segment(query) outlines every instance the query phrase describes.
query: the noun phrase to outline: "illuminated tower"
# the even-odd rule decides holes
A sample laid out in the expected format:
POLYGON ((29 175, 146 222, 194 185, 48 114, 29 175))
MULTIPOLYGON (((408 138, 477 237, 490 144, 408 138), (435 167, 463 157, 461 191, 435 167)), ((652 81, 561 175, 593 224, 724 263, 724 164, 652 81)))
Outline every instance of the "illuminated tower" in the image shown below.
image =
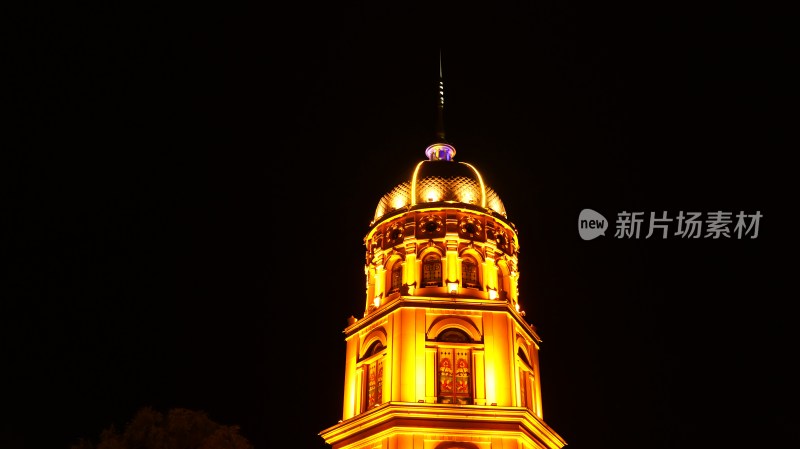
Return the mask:
POLYGON ((428 159, 420 161, 409 174, 409 178, 381 198, 365 238, 366 303, 362 318, 351 317, 345 330, 346 352, 342 421, 319 434, 333 449, 388 448, 409 449, 520 449, 561 448, 567 443, 543 421, 538 351, 541 339, 525 320, 518 293, 518 235, 514 224, 509 220, 500 197, 487 184, 475 166, 455 160, 456 150, 445 138, 442 117, 444 100, 440 69, 437 139, 423 151, 428 159))

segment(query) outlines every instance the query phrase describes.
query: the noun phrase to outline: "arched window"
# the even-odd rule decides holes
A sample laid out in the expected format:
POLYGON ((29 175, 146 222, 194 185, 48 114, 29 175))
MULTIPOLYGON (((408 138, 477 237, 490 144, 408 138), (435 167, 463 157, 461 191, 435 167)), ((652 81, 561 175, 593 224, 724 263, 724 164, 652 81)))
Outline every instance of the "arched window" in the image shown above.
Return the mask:
POLYGON ((442 265, 441 258, 436 254, 430 254, 424 258, 422 270, 423 270, 422 285, 426 287, 437 286, 442 286, 442 265))
POLYGON ((438 341, 445 343, 437 347, 437 374, 438 378, 437 393, 437 402, 448 404, 473 404, 472 371, 472 355, 471 347, 457 343, 471 343, 471 339, 465 332, 455 329, 448 329, 440 334, 438 341))
POLYGON ((533 368, 523 350, 520 347, 517 352, 517 357, 519 369, 520 395, 520 405, 529 409, 535 412, 535 404, 536 398, 535 391, 534 373, 533 368))
POLYGON ((464 287, 473 288, 479 288, 478 265, 474 258, 470 256, 466 256, 462 261, 462 282, 464 287))
POLYGON ((363 387, 361 411, 364 412, 377 405, 381 404, 383 395, 382 391, 383 373, 383 357, 378 355, 383 351, 384 347, 379 341, 375 341, 366 352, 363 364, 363 370, 364 380, 363 387))
POLYGON ((444 342, 459 343, 464 343, 471 342, 472 340, 469 335, 465 332, 459 329, 448 329, 442 332, 441 332, 436 341, 444 342))
POLYGON ((497 281, 498 299, 507 299, 507 288, 505 284, 506 281, 504 272, 502 267, 498 266, 497 269, 497 281))
POLYGON ((390 288, 390 292, 394 292, 399 291, 402 284, 402 265, 400 260, 393 265, 391 272, 390 288))

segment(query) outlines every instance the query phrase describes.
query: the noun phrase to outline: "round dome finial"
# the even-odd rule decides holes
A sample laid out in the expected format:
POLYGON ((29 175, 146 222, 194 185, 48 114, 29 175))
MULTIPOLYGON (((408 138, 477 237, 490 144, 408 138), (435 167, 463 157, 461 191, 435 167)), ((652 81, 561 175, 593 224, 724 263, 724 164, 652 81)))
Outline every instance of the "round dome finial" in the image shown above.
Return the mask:
POLYGON ((446 143, 435 143, 426 147, 425 153, 429 160, 439 160, 452 161, 456 152, 455 148, 451 145, 446 143))

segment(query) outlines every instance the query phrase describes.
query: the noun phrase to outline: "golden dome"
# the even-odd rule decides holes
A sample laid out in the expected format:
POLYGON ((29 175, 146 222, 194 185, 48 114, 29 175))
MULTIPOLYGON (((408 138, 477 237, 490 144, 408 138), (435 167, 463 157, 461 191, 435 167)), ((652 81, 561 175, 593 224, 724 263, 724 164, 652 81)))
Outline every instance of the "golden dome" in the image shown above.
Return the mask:
POLYGON ((373 223, 396 211, 438 205, 442 203, 455 206, 460 205, 470 208, 497 214, 507 219, 504 206, 498 195, 490 187, 486 186, 478 170, 470 164, 454 161, 455 149, 450 144, 436 143, 426 149, 427 160, 422 161, 417 164, 410 180, 399 184, 381 198, 375 212, 373 223))

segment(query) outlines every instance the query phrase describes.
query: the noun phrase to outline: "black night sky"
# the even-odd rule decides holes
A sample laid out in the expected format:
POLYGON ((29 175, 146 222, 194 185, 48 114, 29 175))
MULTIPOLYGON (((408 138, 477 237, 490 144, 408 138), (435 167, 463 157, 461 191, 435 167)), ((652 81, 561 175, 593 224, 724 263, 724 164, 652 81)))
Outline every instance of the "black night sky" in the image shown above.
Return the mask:
POLYGON ((521 303, 543 340, 540 356, 544 418, 574 449, 641 448, 785 447, 797 445, 795 296, 797 251, 790 216, 796 206, 789 129, 797 126, 788 98, 788 15, 783 11, 726 2, 606 4, 548 1, 496 6, 383 4, 267 6, 266 2, 241 6, 159 4, 54 5, 6 14, 4 106, 10 111, 0 172, 2 177, 0 337, 3 387, 0 449, 63 448, 112 424, 122 426, 140 407, 204 409, 217 422, 238 425, 257 449, 273 448, 274 434, 288 435, 301 448, 327 448, 317 433, 341 419, 346 319, 364 313, 363 239, 379 198, 408 177, 434 136, 439 54, 441 48, 445 90, 445 129, 460 161, 473 163, 501 198, 520 237, 521 303), (681 211, 762 213, 758 238, 685 239, 672 233, 666 238, 614 238, 614 220, 622 211, 676 215, 681 211), (586 242, 577 234, 577 216, 586 207, 602 213, 612 224, 605 236, 586 242))

